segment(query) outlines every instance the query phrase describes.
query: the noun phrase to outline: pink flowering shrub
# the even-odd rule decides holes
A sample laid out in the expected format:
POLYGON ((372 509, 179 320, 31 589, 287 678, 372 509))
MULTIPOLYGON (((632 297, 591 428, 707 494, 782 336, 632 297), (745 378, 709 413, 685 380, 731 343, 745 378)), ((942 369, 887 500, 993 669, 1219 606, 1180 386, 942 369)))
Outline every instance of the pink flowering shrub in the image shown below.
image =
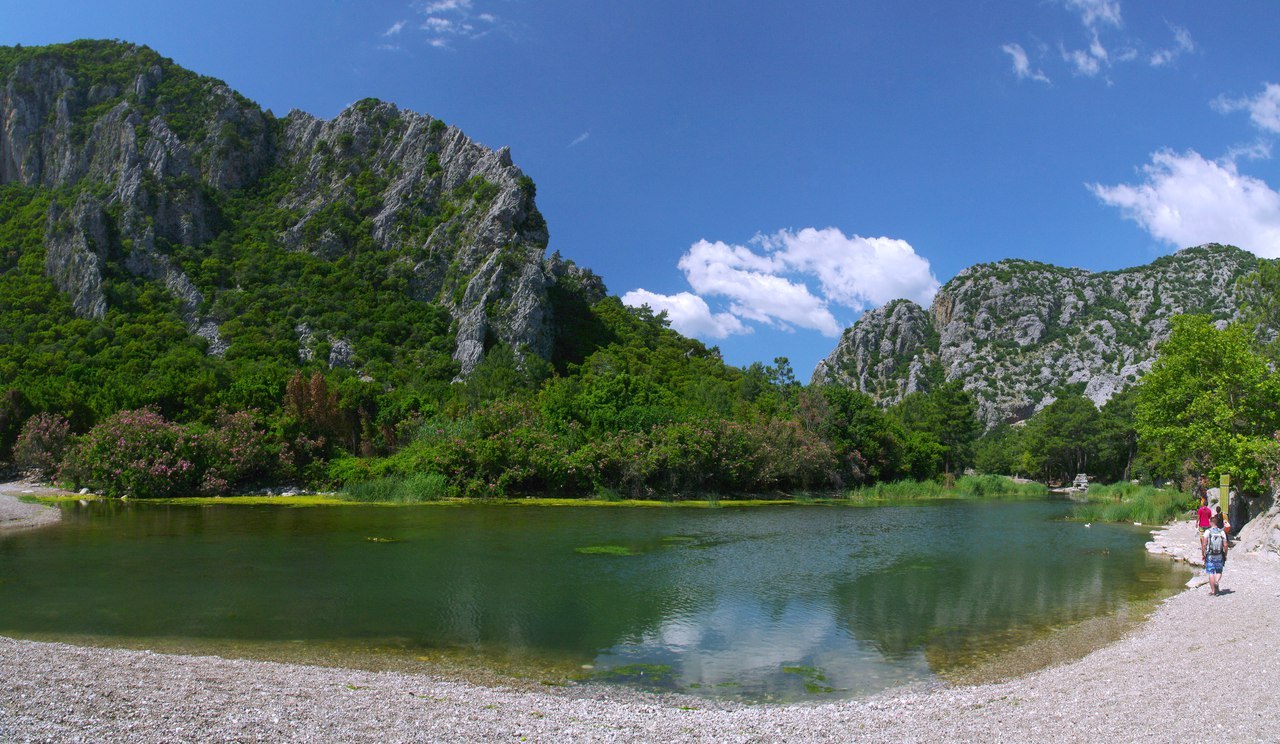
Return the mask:
POLYGON ((199 490, 203 495, 217 495, 226 493, 238 485, 266 478, 278 462, 278 454, 273 449, 268 435, 260 428, 253 412, 241 411, 220 416, 215 426, 195 438, 197 461, 201 474, 199 490))
POLYGON ((258 425, 252 411, 222 415, 213 427, 184 426, 167 420, 153 409, 118 412, 91 429, 67 454, 60 472, 61 479, 72 482, 76 487, 87 486, 106 495, 145 498, 224 494, 241 484, 269 476, 279 457, 268 436, 258 425))
POLYGON ((168 421, 155 410, 141 409, 119 412, 93 427, 68 453, 59 476, 77 487, 87 486, 108 496, 146 498, 194 495, 202 479, 196 465, 197 440, 180 425, 168 421))
POLYGON ((50 413, 40 413, 28 419, 23 426, 16 441, 13 452, 14 464, 23 472, 34 472, 43 477, 49 477, 55 474, 60 463, 69 438, 70 425, 67 419, 60 414, 50 413))

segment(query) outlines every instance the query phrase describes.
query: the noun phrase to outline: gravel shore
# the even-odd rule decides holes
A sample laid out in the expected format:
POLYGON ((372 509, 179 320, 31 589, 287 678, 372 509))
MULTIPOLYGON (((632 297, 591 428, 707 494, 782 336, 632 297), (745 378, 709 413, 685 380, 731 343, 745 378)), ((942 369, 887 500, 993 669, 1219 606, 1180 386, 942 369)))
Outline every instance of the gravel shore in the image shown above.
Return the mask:
POLYGON ((0 482, 0 532, 5 531, 41 527, 56 523, 61 520, 61 510, 47 506, 22 502, 19 497, 25 495, 36 495, 62 493, 58 490, 27 481, 0 482))
MULTIPOLYGON (((1211 598, 1205 588, 1190 589, 1162 603, 1151 617, 1120 641, 1078 660, 997 684, 900 689, 873 698, 835 703, 753 706, 590 686, 534 690, 485 686, 427 676, 73 646, 0 638, 0 741, 114 741, 145 742, 214 741, 719 741, 1145 741, 1280 741, 1280 562, 1272 555, 1231 555, 1224 578, 1225 595, 1211 598)), ((1193 555, 1194 528, 1177 524, 1157 535, 1151 550, 1193 555)))

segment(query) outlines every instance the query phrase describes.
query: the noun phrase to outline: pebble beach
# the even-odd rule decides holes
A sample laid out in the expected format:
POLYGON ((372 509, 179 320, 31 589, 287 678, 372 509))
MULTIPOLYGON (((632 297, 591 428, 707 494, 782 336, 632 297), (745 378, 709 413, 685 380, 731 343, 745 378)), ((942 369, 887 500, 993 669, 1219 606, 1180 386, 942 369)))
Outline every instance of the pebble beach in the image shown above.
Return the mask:
MULTIPOLYGON (((941 684, 896 690, 870 698, 827 703, 750 705, 597 686, 552 687, 487 685, 430 676, 65 645, 0 637, 0 742, 368 741, 391 742, 443 741, 636 742, 643 741, 796 742, 1087 741, 1280 741, 1280 561, 1273 553, 1231 554, 1223 580, 1224 594, 1213 598, 1200 583, 1161 603, 1148 618, 1116 642, 1078 659, 1001 682, 969 686, 941 684)), ((57 520, 56 511, 0 495, 0 529, 37 528, 57 520)), ((1198 559, 1196 531, 1188 522, 1159 529, 1147 549, 1178 559, 1198 559)), ((0 491, 19 494, 27 486, 6 484, 0 491)))

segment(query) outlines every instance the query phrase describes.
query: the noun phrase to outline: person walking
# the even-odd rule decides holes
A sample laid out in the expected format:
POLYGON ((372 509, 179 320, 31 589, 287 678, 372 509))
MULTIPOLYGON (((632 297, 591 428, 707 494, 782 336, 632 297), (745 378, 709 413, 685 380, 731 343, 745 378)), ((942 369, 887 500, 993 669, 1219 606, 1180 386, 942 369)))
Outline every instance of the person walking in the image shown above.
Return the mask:
POLYGON ((1200 495, 1200 506, 1197 511, 1197 522, 1198 534, 1202 536, 1210 526, 1212 515, 1212 511, 1208 505, 1208 497, 1202 485, 1199 489, 1200 495))
POLYGON ((1209 580, 1211 595, 1216 596, 1220 594, 1219 586, 1229 548, 1226 533, 1223 529, 1223 519, 1221 513, 1213 515, 1211 527, 1201 535, 1202 557, 1204 561, 1206 574, 1209 580))

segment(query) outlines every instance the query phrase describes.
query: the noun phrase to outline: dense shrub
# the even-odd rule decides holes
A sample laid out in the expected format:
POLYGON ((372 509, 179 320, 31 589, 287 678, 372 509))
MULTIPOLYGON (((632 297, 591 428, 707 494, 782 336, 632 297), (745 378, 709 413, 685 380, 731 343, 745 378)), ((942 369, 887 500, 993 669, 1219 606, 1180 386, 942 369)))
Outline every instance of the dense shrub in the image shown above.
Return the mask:
POLYGON ((50 477, 55 473, 61 461, 69 438, 70 422, 60 414, 42 413, 29 418, 23 426, 15 443, 13 453, 14 464, 22 471, 38 473, 41 477, 50 477))
POLYGON ((196 466, 197 442, 184 428, 167 420, 153 409, 141 409, 117 413, 91 429, 69 452, 60 473, 62 479, 71 481, 75 486, 87 486, 106 495, 151 498, 194 494, 200 484, 200 474, 196 466))
POLYGON ((262 480, 271 476, 278 462, 278 453, 267 434, 259 425, 253 412, 242 411, 221 415, 214 427, 196 437, 197 464, 201 472, 200 492, 209 496, 225 493, 237 486, 262 480))
POLYGON ((186 426, 169 421, 153 409, 120 412, 94 427, 68 451, 59 473, 60 477, 78 487, 86 486, 106 495, 145 498, 223 494, 242 484, 271 475, 278 458, 269 437, 257 424, 251 411, 222 415, 214 427, 186 426))

